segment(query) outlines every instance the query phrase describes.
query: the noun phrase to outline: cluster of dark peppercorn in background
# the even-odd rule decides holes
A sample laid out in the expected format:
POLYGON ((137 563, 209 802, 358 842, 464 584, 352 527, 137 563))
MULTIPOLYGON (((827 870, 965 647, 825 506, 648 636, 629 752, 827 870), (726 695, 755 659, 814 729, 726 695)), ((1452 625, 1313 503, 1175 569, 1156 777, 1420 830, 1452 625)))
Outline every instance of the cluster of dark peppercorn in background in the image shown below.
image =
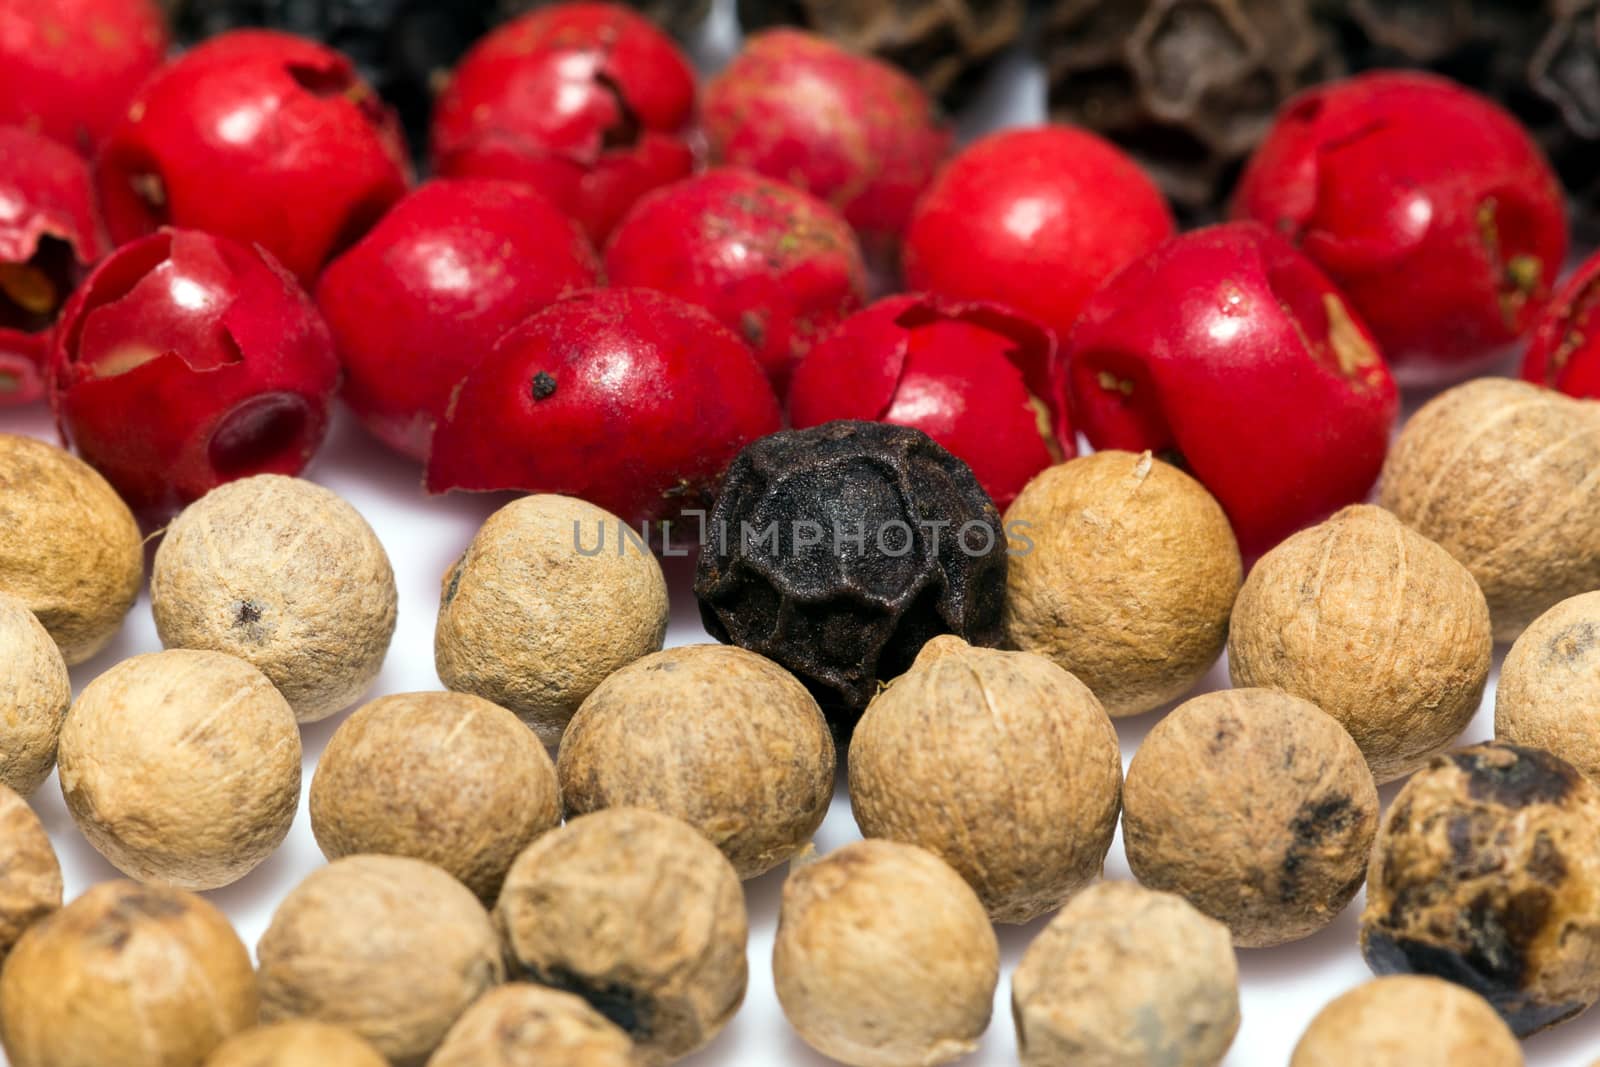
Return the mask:
MULTIPOLYGON (((997 0, 738 0, 739 17, 746 31, 782 24, 802 25, 893 61, 917 75, 953 111, 971 101, 996 63, 1024 41, 1037 50, 1048 72, 1051 114, 1108 135, 1150 169, 1188 222, 1213 218, 1280 103, 1297 90, 1343 73, 1400 66, 1430 69, 1486 92, 1510 108, 1538 137, 1575 197, 1578 221, 1590 238, 1600 233, 1600 32, 1599 0, 997 0)), ((195 41, 241 25, 271 26, 320 38, 357 59, 366 74, 399 109, 416 144, 424 143, 428 112, 438 79, 490 26, 541 4, 539 0, 166 0, 181 37, 195 41)), ((694 34, 710 14, 711 0, 630 0, 684 38, 694 34)))

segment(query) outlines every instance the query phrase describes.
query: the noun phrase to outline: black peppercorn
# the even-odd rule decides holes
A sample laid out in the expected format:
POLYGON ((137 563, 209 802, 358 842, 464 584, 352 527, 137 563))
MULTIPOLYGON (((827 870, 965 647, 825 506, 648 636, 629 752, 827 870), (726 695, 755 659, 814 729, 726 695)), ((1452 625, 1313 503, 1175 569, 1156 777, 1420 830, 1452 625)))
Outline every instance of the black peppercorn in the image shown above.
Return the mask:
MULTIPOLYGON (((705 21, 712 6, 712 0, 624 0, 631 6, 638 9, 667 30, 682 37, 687 36, 705 21)), ((539 7, 548 6, 558 0, 500 0, 501 15, 510 18, 539 7)))
POLYGON ((845 4, 834 0, 739 0, 738 11, 746 34, 779 25, 797 25, 831 37, 849 49, 879 56, 908 70, 949 107, 958 107, 968 100, 1001 53, 1018 39, 1024 26, 1025 0, 854 0, 845 4))
POLYGON ((811 688, 838 730, 846 730, 877 690, 877 683, 905 672, 928 639, 950 632, 980 646, 999 643, 1008 546, 999 513, 968 468, 919 430, 877 423, 836 422, 805 430, 781 432, 757 441, 740 453, 725 479, 709 524, 695 586, 706 628, 717 639, 760 653, 788 668, 811 688))
POLYGON ((1091 128, 1128 150, 1154 175, 1181 211, 1195 218, 1206 218, 1220 206, 1243 162, 1264 135, 1279 105, 1296 91, 1332 75, 1338 69, 1326 37, 1313 19, 1309 0, 1256 4, 1238 0, 1129 0, 1055 0, 1041 29, 1049 75, 1051 109, 1056 118, 1091 128))

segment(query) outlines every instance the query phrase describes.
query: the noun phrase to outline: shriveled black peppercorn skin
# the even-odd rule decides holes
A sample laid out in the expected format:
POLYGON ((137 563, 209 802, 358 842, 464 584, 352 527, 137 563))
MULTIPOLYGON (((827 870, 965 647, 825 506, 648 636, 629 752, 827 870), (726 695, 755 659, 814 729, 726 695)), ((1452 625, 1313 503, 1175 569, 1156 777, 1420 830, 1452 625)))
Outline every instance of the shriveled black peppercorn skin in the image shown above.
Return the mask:
POLYGON ((998 645, 1007 568, 1007 542, 999 513, 968 467, 919 430, 885 424, 847 421, 771 435, 748 446, 730 467, 710 519, 694 585, 704 622, 711 635, 773 659, 807 683, 840 733, 846 731, 883 682, 905 672, 928 639, 951 632, 975 645, 998 645))
POLYGON ((1026 0, 738 0, 740 23, 747 34, 776 26, 798 26, 820 33, 855 51, 874 54, 907 70, 948 107, 958 108, 969 100, 1001 53, 1021 37, 1025 22, 1026 0))
POLYGON ((1412 973, 1432 975, 1461 984, 1486 998, 1521 1038, 1574 1017, 1600 999, 1600 821, 1600 791, 1568 763, 1542 750, 1495 742, 1439 756, 1405 786, 1383 823, 1374 849, 1361 934, 1363 955, 1376 974, 1412 973))
POLYGON ((1328 35, 1313 18, 1310 0, 1115 0, 1055 0, 1047 8, 1039 35, 1048 72, 1053 117, 1095 130, 1125 148, 1151 172, 1182 213, 1201 221, 1217 212, 1246 158, 1266 133, 1280 104, 1296 91, 1334 75, 1340 69, 1328 35))

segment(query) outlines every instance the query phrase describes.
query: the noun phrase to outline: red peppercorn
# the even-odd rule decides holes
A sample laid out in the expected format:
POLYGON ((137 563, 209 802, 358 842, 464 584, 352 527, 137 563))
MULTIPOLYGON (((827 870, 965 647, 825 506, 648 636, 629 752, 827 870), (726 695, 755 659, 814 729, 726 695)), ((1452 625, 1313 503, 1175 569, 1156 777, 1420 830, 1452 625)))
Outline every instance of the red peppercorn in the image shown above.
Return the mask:
POLYGON ((63 306, 91 265, 106 253, 105 243, 93 206, 93 195, 88 163, 63 145, 20 128, 0 126, 0 406, 31 403, 43 396, 49 332, 63 306))
POLYGON ((1322 272, 1288 242, 1253 222, 1205 228, 1172 241, 1123 271, 1090 300, 1065 352, 1076 420, 1096 449, 1152 450, 1183 465, 1213 493, 1231 518, 1244 555, 1255 558, 1292 533, 1366 497, 1380 472, 1399 405, 1396 387, 1373 336, 1322 272))
POLYGON ((1313 88, 1288 103, 1244 174, 1235 203, 1235 215, 1261 221, 1288 236, 1328 273, 1373 330, 1396 368, 1412 379, 1464 374, 1525 334, 1546 304, 1568 248, 1565 207, 1559 180, 1526 131, 1496 104, 1442 78, 1418 73, 1380 72, 1313 88))
POLYGON ((886 63, 845 50, 822 37, 798 31, 780 30, 754 35, 727 69, 707 87, 703 120, 715 161, 744 167, 811 192, 841 212, 874 251, 886 251, 897 245, 918 196, 928 187, 953 138, 924 89, 913 79, 886 63))
POLYGON ((867 280, 861 250, 849 225, 832 209, 807 193, 748 172, 727 168, 714 170, 654 192, 640 202, 619 227, 606 253, 605 266, 612 285, 656 288, 708 309, 754 348, 781 396, 794 367, 816 343, 865 302, 867 280))
POLYGON ((291 275, 263 250, 195 231, 166 230, 121 247, 92 272, 64 310, 56 335, 50 370, 50 397, 63 437, 100 471, 135 510, 154 518, 171 512, 224 482, 261 473, 298 474, 323 440, 339 372, 332 337, 312 301, 291 275))
POLYGON ((597 244, 602 243, 623 215, 643 193, 688 176, 695 160, 687 139, 695 107, 695 75, 686 57, 667 36, 636 12, 608 3, 567 3, 536 10, 499 28, 469 51, 438 101, 431 130, 434 171, 441 176, 501 178, 529 183, 579 220, 597 244))
POLYGON ((350 408, 374 434, 401 453, 425 460, 434 424, 442 417, 454 388, 510 328, 557 299, 598 284, 599 257, 579 226, 540 194, 513 183, 476 180, 440 180, 426 184, 400 202, 370 233, 326 269, 317 288, 317 300, 334 334, 346 372, 343 395, 350 408))
POLYGON ((847 319, 831 336, 817 345, 797 369, 789 394, 790 419, 797 430, 836 420, 879 421, 919 428, 968 465, 1002 511, 1038 471, 1076 454, 1076 438, 1070 426, 1067 398, 1058 391, 1055 338, 1037 323, 998 305, 952 303, 930 296, 904 295, 885 299, 847 319))
POLYGON ((904 252, 904 271, 909 288, 963 301, 995 301, 1031 316, 1065 339, 1085 302, 1108 277, 1174 234, 1173 215, 1156 185, 1122 152, 1094 134, 1060 125, 998 133, 976 142, 948 164, 917 206, 908 230, 904 252))
POLYGON ((108 133, 121 122, 134 95, 163 62, 169 43, 165 22, 155 0, 0 0, 0 125, 20 125, 90 155, 108 133))
POLYGON ((205 230, 265 248, 308 284, 331 257, 360 238, 407 189, 408 171, 402 140, 392 114, 342 54, 305 39, 269 31, 239 31, 220 35, 177 60, 142 90, 125 120, 109 138, 97 166, 98 183, 112 237, 122 243, 166 225, 205 230))
POLYGON ((1531 382, 1553 388, 1568 395, 1583 398, 1600 398, 1600 254, 1596 254, 1583 263, 1573 277, 1558 291, 1535 328, 1522 368, 1522 377, 1531 382))
POLYGON ((593 290, 551 305, 508 332, 466 380, 435 435, 426 485, 432 492, 517 490, 581 496, 633 524, 675 516, 682 509, 704 506, 726 468, 745 445, 780 428, 780 407, 748 348, 702 309, 648 289, 593 290))

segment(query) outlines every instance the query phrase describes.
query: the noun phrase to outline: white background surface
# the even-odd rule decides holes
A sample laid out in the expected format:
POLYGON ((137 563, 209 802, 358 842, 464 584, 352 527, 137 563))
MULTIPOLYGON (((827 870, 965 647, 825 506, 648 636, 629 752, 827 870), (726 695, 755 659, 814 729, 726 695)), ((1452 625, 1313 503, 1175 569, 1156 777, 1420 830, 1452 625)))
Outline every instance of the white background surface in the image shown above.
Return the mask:
MULTIPOLYGON (((400 601, 398 626, 386 665, 371 695, 441 688, 432 663, 433 634, 442 574, 467 545, 478 526, 503 499, 484 497, 425 498, 416 466, 383 450, 343 417, 308 476, 346 497, 372 523, 395 565, 400 601)), ((1327 1001, 1371 977, 1355 946, 1360 898, 1326 931, 1294 946, 1239 952, 1244 1023, 1226 1063, 1232 1067, 1282 1067, 1307 1023, 1327 1001)), ((767 1067, 831 1063, 804 1046, 784 1021, 772 990, 770 957, 783 869, 746 884, 751 920, 749 992, 741 1013, 708 1049, 686 1061, 704 1067, 767 1067)), ((207 895, 231 917, 245 943, 254 948, 278 903, 306 873, 322 863, 303 803, 290 838, 276 855, 236 886, 207 895)), ((53 775, 31 800, 59 852, 70 900, 96 881, 120 877, 75 831, 53 775)), ((964 132, 1039 121, 1044 113, 1039 75, 1019 62, 1008 64, 962 124, 964 132)), ((1016 1064, 1008 978, 1043 919, 1024 927, 1001 927, 1002 974, 993 1023, 978 1053, 960 1062, 975 1067, 1016 1064)), ((1530 1067, 1587 1067, 1600 1053, 1600 1011, 1595 1011, 1525 1044, 1530 1067)), ((146 595, 142 595, 121 634, 102 655, 73 671, 74 690, 128 656, 160 649, 146 595)), ((666 560, 673 610, 669 646, 706 641, 691 591, 690 560, 666 560)), ((859 837, 842 787, 815 844, 823 853, 859 837)), ((701 51, 708 63, 727 53, 736 39, 728 3, 723 2, 701 51)), ((0 430, 55 439, 44 412, 0 410, 0 430)), ((309 788, 314 765, 342 716, 305 728, 305 788, 309 788)), ((1125 764, 1159 713, 1118 722, 1125 764)), ((1492 737, 1492 689, 1463 743, 1492 737)), ((1130 878, 1119 837, 1106 864, 1107 878, 1130 878)), ((1218 664, 1202 689, 1226 686, 1226 665, 1218 664)), ((1397 789, 1382 790, 1386 808, 1397 789)))

